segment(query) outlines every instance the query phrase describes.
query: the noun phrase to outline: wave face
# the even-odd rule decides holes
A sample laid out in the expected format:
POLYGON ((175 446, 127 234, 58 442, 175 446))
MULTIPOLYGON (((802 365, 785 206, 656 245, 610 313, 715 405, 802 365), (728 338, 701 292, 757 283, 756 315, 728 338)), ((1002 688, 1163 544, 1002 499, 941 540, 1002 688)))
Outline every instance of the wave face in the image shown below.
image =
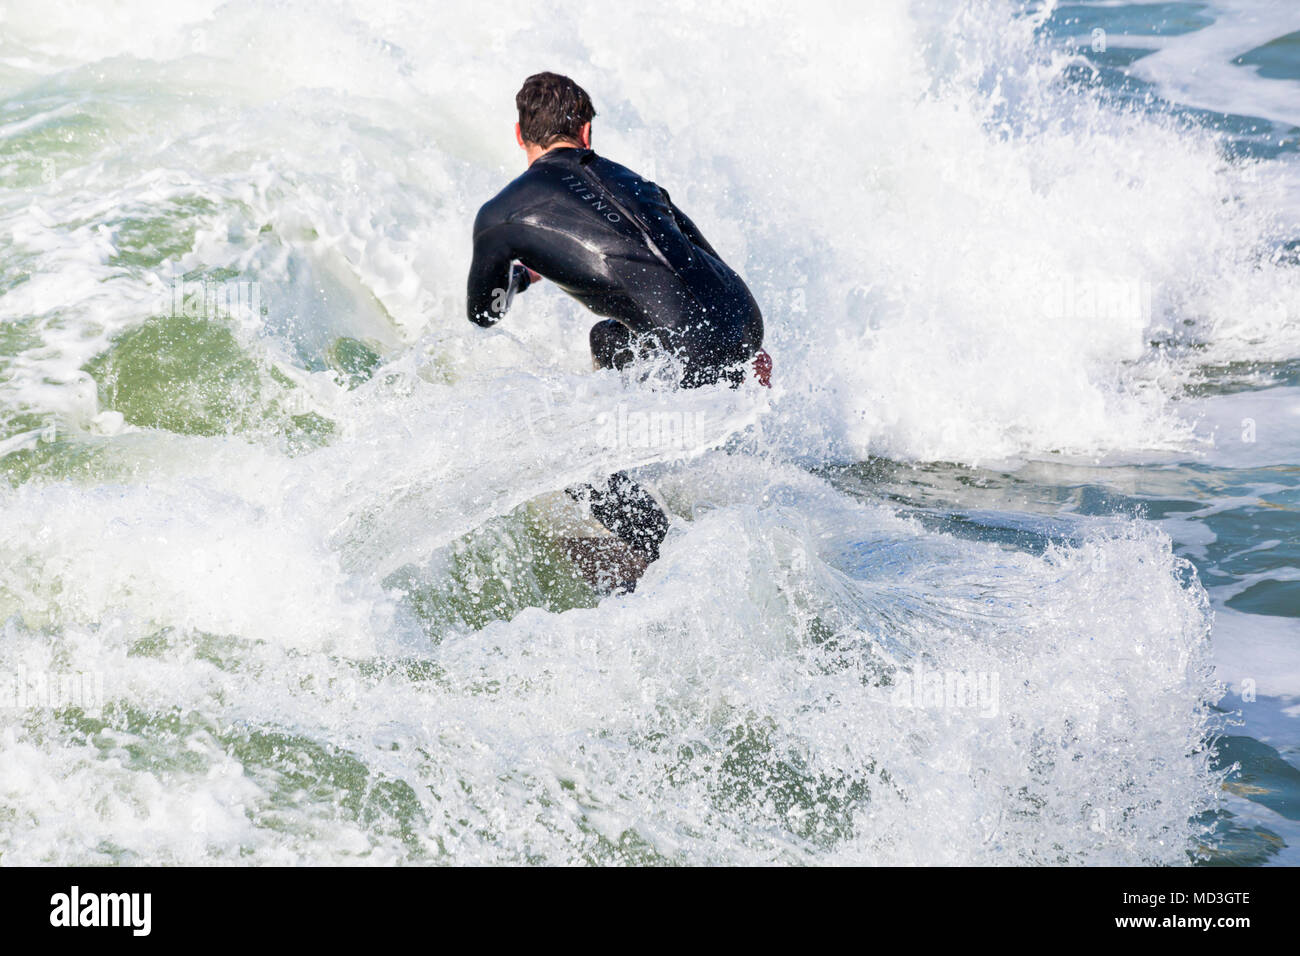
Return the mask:
MULTIPOLYGON (((63 2, 6 11, 0 49, 0 232, 0 587, 0 727, 0 860, 6 863, 396 862, 1175 864, 1228 853, 1213 706, 1259 646, 1225 659, 1210 635, 1240 589, 1206 590, 1208 523, 1185 533, 1152 503, 1189 497, 1200 471, 1296 464, 1295 447, 1226 442, 1244 415, 1281 435, 1295 400, 1274 387, 1300 357, 1297 177, 1285 97, 1177 85, 1187 50, 1156 31, 1146 78, 1085 50, 1095 9, 986 2, 771 5, 669 3, 635 13, 582 3, 287 2, 128 3, 129 16, 63 2), (504 325, 486 332, 463 319, 470 225, 476 208, 522 168, 511 128, 517 84, 542 68, 571 74, 594 95, 596 149, 662 183, 748 281, 765 312, 777 389, 672 393, 589 372, 585 311, 545 284, 519 298, 504 325), (634 595, 600 598, 576 580, 534 499, 624 467, 656 486, 676 519, 663 554, 634 595), (1255 129, 1230 128, 1195 111, 1242 111, 1241 98, 1264 102, 1255 129), (1151 106, 1144 89, 1180 96, 1178 109, 1151 106)), ((1235 7, 1209 8, 1207 30, 1232 28, 1235 7)), ((1300 692, 1286 674, 1265 695, 1300 692)))

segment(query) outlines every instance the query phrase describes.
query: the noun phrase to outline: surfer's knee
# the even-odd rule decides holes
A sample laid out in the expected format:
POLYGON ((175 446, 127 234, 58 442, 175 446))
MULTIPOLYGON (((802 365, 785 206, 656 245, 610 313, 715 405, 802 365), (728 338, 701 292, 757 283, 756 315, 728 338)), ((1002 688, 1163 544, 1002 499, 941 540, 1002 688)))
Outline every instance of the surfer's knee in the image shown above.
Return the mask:
POLYGON ((600 369, 612 368, 620 370, 627 366, 634 358, 630 330, 623 324, 613 319, 607 319, 592 326, 589 336, 589 341, 595 368, 600 369))
POLYGON ((658 559, 660 546, 668 530, 668 519, 651 494, 623 473, 619 472, 609 477, 605 489, 593 489, 590 499, 592 513, 608 530, 621 539, 648 563, 658 559))

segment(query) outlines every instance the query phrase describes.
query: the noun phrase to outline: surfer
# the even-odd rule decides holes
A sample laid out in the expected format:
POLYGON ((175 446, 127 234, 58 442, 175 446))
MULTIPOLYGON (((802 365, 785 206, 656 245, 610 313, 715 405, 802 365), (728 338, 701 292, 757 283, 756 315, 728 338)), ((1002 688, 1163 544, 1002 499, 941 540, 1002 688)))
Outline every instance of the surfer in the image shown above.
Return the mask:
MULTIPOLYGON (((591 122, 596 113, 588 94, 568 77, 546 72, 528 77, 516 97, 516 141, 526 154, 528 169, 481 207, 474 224, 472 261, 468 281, 468 318, 486 328, 503 318, 515 296, 543 277, 604 318, 591 328, 589 342, 595 367, 621 369, 650 352, 667 352, 676 359, 682 387, 743 382, 747 362, 763 385, 769 384, 770 360, 761 348, 764 330, 760 310, 745 284, 659 186, 591 150, 591 122)), ((589 501, 594 516, 647 563, 656 559, 668 522, 650 494, 619 472, 601 488, 570 489, 571 496, 589 501)))

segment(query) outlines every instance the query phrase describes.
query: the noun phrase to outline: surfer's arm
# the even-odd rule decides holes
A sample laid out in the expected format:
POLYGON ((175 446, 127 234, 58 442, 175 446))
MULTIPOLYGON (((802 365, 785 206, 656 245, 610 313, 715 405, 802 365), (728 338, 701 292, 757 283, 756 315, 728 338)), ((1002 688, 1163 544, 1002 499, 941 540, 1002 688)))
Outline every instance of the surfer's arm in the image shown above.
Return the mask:
POLYGON ((505 315, 514 296, 528 287, 532 280, 530 272, 525 266, 514 262, 513 250, 504 237, 505 226, 495 226, 480 230, 476 222, 473 256, 467 284, 467 314, 470 321, 485 327, 493 325, 505 315))
POLYGON ((668 192, 660 187, 661 192, 676 223, 681 232, 695 245, 715 258, 719 258, 718 254, 708 242, 694 223, 672 202, 668 192))

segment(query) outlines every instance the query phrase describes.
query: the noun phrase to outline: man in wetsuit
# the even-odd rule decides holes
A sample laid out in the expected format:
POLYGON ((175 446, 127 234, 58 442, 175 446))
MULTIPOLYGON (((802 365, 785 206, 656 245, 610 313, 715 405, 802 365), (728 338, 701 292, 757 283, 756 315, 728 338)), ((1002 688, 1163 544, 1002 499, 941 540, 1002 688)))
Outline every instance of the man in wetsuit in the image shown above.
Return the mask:
MULTIPOLYGON (((551 72, 528 77, 517 96, 516 142, 525 150, 529 168, 480 209, 473 227, 473 258, 468 281, 468 317, 481 326, 491 326, 506 313, 514 296, 544 277, 604 318, 590 329, 590 343, 595 367, 621 369, 646 351, 664 350, 674 356, 682 369, 681 384, 687 387, 744 380, 743 363, 751 362, 764 385, 770 364, 762 350, 763 326, 760 310, 746 286, 661 188, 591 150, 591 121, 595 114, 589 95, 570 79, 551 72)), ((594 515, 647 561, 655 560, 668 523, 651 497, 620 472, 602 489, 587 488, 594 515)))

